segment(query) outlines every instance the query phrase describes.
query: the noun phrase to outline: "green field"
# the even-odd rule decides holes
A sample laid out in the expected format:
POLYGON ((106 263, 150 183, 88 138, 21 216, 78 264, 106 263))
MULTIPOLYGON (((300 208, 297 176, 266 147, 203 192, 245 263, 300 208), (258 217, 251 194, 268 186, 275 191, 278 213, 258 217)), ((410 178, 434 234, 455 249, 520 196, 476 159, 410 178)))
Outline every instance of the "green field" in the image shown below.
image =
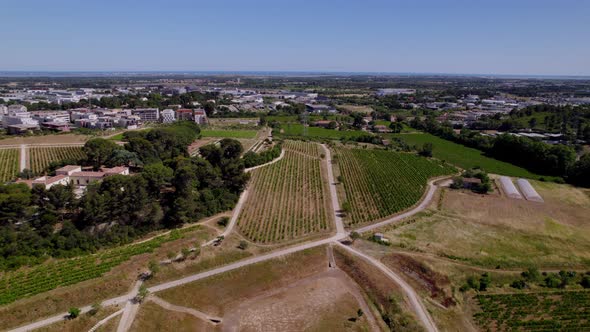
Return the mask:
POLYGON ((124 138, 123 133, 118 133, 120 134, 117 134, 109 138, 109 140, 118 141, 122 141, 124 138))
POLYGON ((256 138, 257 130, 218 130, 202 129, 200 134, 204 137, 209 137, 230 138, 256 138))
POLYGON ((339 139, 345 138, 348 139, 372 134, 362 131, 354 130, 342 131, 317 127, 308 127, 306 136, 304 133, 304 126, 300 124, 283 124, 280 128, 284 131, 279 135, 286 136, 298 136, 314 138, 339 139))
POLYGON ((428 178, 452 174, 457 170, 453 167, 442 163, 434 159, 429 159, 408 153, 400 153, 382 150, 337 148, 335 154, 344 185, 346 201, 350 206, 350 214, 346 219, 346 223, 354 225, 380 219, 394 214, 408 208, 417 203, 425 192, 428 178))
MULTIPOLYGON (((499 174, 517 177, 521 177, 537 179, 542 176, 533 173, 523 168, 485 156, 482 151, 464 146, 435 136, 427 133, 413 133, 409 134, 395 134, 390 136, 396 137, 401 139, 411 146, 416 145, 420 147, 427 142, 433 143, 433 155, 437 158, 451 163, 465 169, 480 167, 490 173, 499 174)), ((552 178, 546 176, 545 178, 552 178)))
POLYGON ((481 312, 474 314, 475 321, 485 330, 504 331, 586 331, 590 330, 590 291, 562 291, 560 292, 526 293, 514 294, 493 294, 476 296, 481 312))

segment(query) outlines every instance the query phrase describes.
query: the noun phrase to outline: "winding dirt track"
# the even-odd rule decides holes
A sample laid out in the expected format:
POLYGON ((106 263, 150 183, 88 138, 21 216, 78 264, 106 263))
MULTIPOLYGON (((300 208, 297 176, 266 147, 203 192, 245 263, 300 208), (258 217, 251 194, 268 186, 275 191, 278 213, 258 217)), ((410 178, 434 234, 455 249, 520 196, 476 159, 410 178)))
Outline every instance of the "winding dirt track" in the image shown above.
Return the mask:
MULTIPOLYGON (((155 293, 223 273, 261 262, 280 257, 304 250, 331 243, 335 243, 379 268, 383 273, 400 286, 420 321, 427 331, 438 332, 436 325, 415 291, 398 275, 377 260, 353 248, 344 245, 338 242, 348 237, 348 233, 344 229, 343 222, 339 215, 339 206, 334 179, 331 167, 331 155, 329 150, 324 144, 322 146, 326 152, 326 160, 329 170, 328 175, 330 183, 330 192, 337 232, 329 238, 297 245, 262 255, 250 258, 176 280, 160 284, 149 288, 149 293, 155 293)), ((412 209, 406 212, 372 225, 359 228, 356 232, 365 232, 395 222, 424 210, 432 200, 436 187, 433 180, 429 182, 429 189, 422 202, 412 209)), ((137 284, 131 292, 122 296, 106 300, 101 303, 102 307, 124 304, 129 310, 124 310, 123 315, 127 312, 132 315, 133 311, 133 305, 129 305, 137 293, 137 284)), ((52 324, 64 319, 67 313, 61 314, 17 328, 11 331, 20 332, 29 331, 52 324)), ((228 234, 232 231, 242 206, 245 197, 240 197, 232 216, 232 220, 223 235, 228 234)), ((89 306, 81 308, 82 313, 88 312, 92 308, 89 306)), ((123 325, 127 328, 131 325, 127 319, 123 325)), ((279 157, 265 165, 279 161, 279 157)), ((247 195, 245 190, 242 196, 247 195)))

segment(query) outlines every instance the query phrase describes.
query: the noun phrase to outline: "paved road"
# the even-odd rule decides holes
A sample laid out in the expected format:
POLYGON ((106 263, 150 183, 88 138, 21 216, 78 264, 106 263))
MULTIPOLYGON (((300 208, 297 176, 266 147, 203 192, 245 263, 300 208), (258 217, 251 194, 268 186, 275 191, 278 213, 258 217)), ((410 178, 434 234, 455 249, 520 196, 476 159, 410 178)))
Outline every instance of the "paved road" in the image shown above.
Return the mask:
MULTIPOLYGON (((398 276, 377 260, 353 249, 338 243, 349 235, 343 228, 341 219, 335 218, 337 231, 341 226, 342 231, 338 231, 332 237, 312 242, 305 243, 250 258, 176 280, 168 282, 148 288, 150 293, 155 293, 230 271, 254 264, 294 253, 300 251, 335 242, 371 262, 402 287, 410 300, 413 308, 424 326, 430 331, 437 331, 436 326, 413 289, 398 276), (340 226, 337 225, 340 219, 340 226)), ((429 182, 429 190, 420 204, 411 210, 373 225, 367 226, 357 229, 357 232, 364 232, 402 219, 422 211, 431 201, 436 187, 433 180, 429 182)), ((68 313, 63 313, 58 315, 20 327, 11 331, 23 332, 39 328, 62 320, 68 313)), ((103 301, 101 305, 105 307, 113 305, 126 304, 134 298, 137 292, 135 288, 131 292, 122 296, 103 301)), ((337 189, 331 185, 331 193, 335 213, 339 206, 337 196, 333 192, 337 189)), ((238 205, 242 201, 242 197, 234 209, 232 218, 239 215, 242 205, 238 205)), ((331 184, 335 182, 330 166, 328 176, 331 184)), ((81 308, 83 314, 92 308, 89 306, 81 308)), ((227 234, 235 227, 231 223, 228 227, 227 234)), ((325 158, 328 162, 331 158, 328 151, 325 158)))
POLYGON ((398 275, 388 268, 378 260, 351 247, 344 245, 339 242, 336 244, 357 256, 361 257, 370 263, 375 266, 389 278, 399 285, 406 296, 409 300, 409 303, 424 327, 430 332, 438 332, 436 325, 428 312, 422 303, 419 297, 412 287, 408 284, 398 275))

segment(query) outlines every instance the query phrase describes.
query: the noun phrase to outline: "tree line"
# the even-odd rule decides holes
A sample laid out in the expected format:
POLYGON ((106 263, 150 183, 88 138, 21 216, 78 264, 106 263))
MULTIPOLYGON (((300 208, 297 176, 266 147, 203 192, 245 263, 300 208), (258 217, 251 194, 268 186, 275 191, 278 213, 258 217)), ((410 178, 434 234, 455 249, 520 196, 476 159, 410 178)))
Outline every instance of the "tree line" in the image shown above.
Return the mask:
POLYGON ((423 121, 415 117, 410 123, 412 127, 425 131, 437 136, 463 145, 481 150, 491 157, 518 165, 536 173, 561 177, 571 183, 576 185, 590 187, 590 157, 588 153, 577 160, 577 155, 573 147, 561 144, 550 145, 530 138, 504 134, 494 137, 481 135, 479 132, 463 129, 457 134, 450 125, 441 124, 432 118, 428 118, 423 121))

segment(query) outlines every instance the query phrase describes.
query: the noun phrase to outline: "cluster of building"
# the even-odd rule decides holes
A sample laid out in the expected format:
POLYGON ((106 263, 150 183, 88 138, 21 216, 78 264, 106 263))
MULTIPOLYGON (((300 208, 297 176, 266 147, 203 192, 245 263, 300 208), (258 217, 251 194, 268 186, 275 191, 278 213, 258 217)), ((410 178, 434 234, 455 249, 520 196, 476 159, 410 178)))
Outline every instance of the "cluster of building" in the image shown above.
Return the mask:
POLYGON ((32 104, 41 102, 61 104, 68 103, 76 103, 82 100, 97 99, 99 100, 104 97, 110 97, 114 96, 110 92, 106 92, 91 88, 67 89, 39 88, 33 88, 31 89, 14 89, 0 95, 0 99, 2 99, 6 102, 12 101, 19 102, 26 102, 32 104))
POLYGON ((179 120, 193 121, 199 124, 207 123, 207 113, 202 109, 166 109, 161 111, 157 108, 116 109, 96 108, 91 109, 85 108, 80 108, 63 111, 37 111, 29 112, 25 106, 19 105, 0 105, 0 119, 2 126, 8 133, 17 134, 41 129, 45 129, 63 132, 69 131, 73 128, 106 129, 115 128, 135 129, 146 123, 169 123, 179 120))
POLYGON ((79 196, 81 196, 89 184, 102 181, 106 177, 114 175, 129 175, 129 168, 121 166, 110 168, 104 167, 97 171, 93 171, 91 167, 87 168, 76 165, 68 165, 56 170, 56 176, 44 176, 31 180, 18 180, 17 183, 24 183, 31 187, 35 185, 42 185, 46 190, 56 185, 68 185, 72 184, 74 187, 74 192, 79 196))

